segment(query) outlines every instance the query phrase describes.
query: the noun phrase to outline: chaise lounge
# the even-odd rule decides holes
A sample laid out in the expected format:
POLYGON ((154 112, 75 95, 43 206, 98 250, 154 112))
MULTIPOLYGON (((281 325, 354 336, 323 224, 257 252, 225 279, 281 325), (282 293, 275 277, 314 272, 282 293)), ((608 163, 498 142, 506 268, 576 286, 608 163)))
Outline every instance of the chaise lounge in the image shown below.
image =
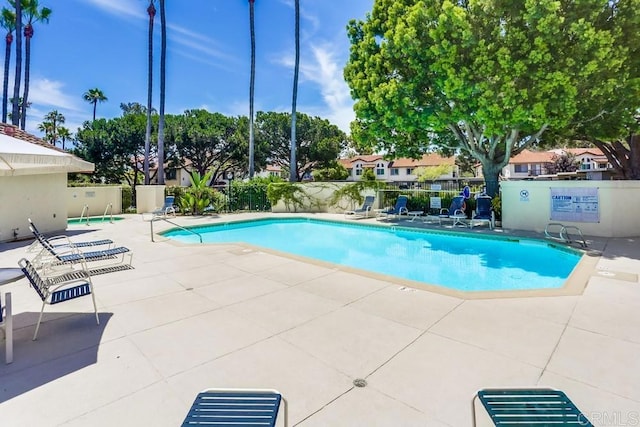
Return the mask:
POLYGON ((213 425, 242 427, 259 426, 275 427, 281 403, 283 401, 283 415, 284 427, 288 426, 288 411, 287 402, 278 391, 266 389, 207 389, 198 394, 182 425, 182 426, 213 425))

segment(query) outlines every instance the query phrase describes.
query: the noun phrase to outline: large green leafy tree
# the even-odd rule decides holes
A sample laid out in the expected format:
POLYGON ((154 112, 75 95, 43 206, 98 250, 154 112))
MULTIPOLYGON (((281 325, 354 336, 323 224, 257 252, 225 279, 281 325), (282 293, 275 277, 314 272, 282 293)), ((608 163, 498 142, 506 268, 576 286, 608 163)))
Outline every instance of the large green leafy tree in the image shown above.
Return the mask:
POLYGON ((619 179, 640 179, 640 31, 640 2, 636 0, 610 1, 602 13, 588 17, 599 27, 606 28, 615 36, 617 48, 626 52, 624 60, 617 63, 615 67, 605 67, 598 70, 598 81, 592 86, 584 85, 580 87, 584 92, 577 95, 577 112, 575 117, 567 127, 556 132, 552 130, 549 140, 563 138, 569 145, 586 146, 585 142, 601 149, 617 173, 619 179))
MULTIPOLYGON (((296 150, 296 167, 295 176, 297 181, 301 181, 304 175, 314 170, 333 166, 333 162, 337 159, 341 151, 346 148, 347 137, 339 128, 328 121, 317 117, 311 117, 303 113, 297 113, 296 150)), ((285 169, 290 168, 290 151, 291 119, 289 113, 264 112, 258 112, 256 119, 256 125, 257 129, 256 138, 258 142, 269 146, 269 161, 273 164, 278 165, 285 169)))
POLYGON ((139 161, 144 154, 146 119, 145 114, 127 114, 121 117, 110 119, 100 119, 92 121, 86 121, 76 134, 76 146, 73 152, 80 157, 95 164, 96 169, 91 178, 93 182, 119 183, 128 182, 135 190, 135 186, 142 179, 142 166, 139 161))
POLYGON ((223 178, 228 171, 237 174, 239 169, 245 170, 247 162, 247 145, 248 121, 244 118, 227 117, 219 113, 213 113, 201 110, 187 110, 183 115, 175 116, 168 122, 166 140, 171 149, 172 164, 183 168, 189 164, 194 171, 201 175, 211 172, 213 183, 223 178))
POLYGON ((44 7, 40 8, 38 0, 24 0, 23 13, 26 18, 26 24, 24 28, 25 46, 25 59, 24 82, 22 110, 20 120, 20 126, 24 131, 26 124, 26 110, 28 102, 30 79, 31 49, 31 40, 34 34, 34 29, 33 24, 40 22, 48 23, 52 12, 50 8, 44 7))
MULTIPOLYGON (((601 80, 603 70, 608 70, 607 75, 616 75, 628 58, 628 51, 620 39, 618 16, 610 11, 615 1, 585 0, 578 2, 547 0, 528 1, 516 0, 435 0, 427 2, 416 0, 376 0, 372 11, 364 22, 351 22, 348 27, 352 53, 344 72, 355 101, 358 135, 366 144, 399 155, 417 155, 435 133, 453 132, 457 147, 471 154, 481 163, 489 195, 496 194, 499 174, 511 157, 537 141, 548 128, 563 129, 576 117, 579 103, 601 93, 613 93, 617 84, 615 80, 601 80)), ((638 9, 636 0, 628 0, 638 9)))

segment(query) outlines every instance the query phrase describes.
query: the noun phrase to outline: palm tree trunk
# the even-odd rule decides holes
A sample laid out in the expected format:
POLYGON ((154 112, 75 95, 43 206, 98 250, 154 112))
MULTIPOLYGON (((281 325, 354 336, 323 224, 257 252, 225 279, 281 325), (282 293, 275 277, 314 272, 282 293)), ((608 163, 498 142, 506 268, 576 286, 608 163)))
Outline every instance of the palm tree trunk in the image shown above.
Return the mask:
POLYGON ((144 173, 144 181, 145 185, 149 185, 150 182, 149 169, 150 145, 152 124, 151 120, 152 102, 153 76, 153 29, 154 19, 156 11, 152 0, 151 0, 147 11, 149 15, 148 46, 148 88, 147 111, 147 119, 145 136, 144 161, 143 167, 144 173))
POLYGON ((159 114, 158 137, 158 176, 157 180, 158 184, 163 185, 165 184, 164 162, 164 136, 165 114, 165 91, 166 69, 166 27, 165 4, 165 0, 160 0, 161 36, 161 48, 160 71, 160 95, 159 114))
POLYGON ((291 127, 290 156, 290 173, 289 182, 297 182, 297 171, 296 148, 296 123, 297 119, 296 114, 299 68, 300 47, 299 38, 299 0, 295 0, 295 63, 294 72, 293 91, 292 104, 291 127))
POLYGON ((96 114, 97 104, 98 100, 96 98, 93 102, 94 106, 93 104, 93 120, 94 122, 96 118, 96 114))
POLYGON ((18 127, 19 121, 20 108, 19 104, 22 69, 22 8, 21 1, 15 1, 16 19, 16 59, 15 68, 14 85, 12 105, 12 124, 18 127))
POLYGON ((250 88, 250 106, 249 129, 249 179, 253 178, 254 174, 254 149, 255 151, 254 142, 254 97, 255 75, 255 36, 254 13, 254 0, 249 0, 250 12, 250 26, 251 48, 251 65, 250 88))
POLYGON ((5 59, 4 68, 3 91, 2 119, 2 123, 7 123, 8 107, 8 92, 9 74, 11 51, 11 47, 13 40, 13 35, 10 33, 8 33, 5 39, 6 40, 5 59))
POLYGON ((25 130, 27 111, 29 90, 30 74, 30 49, 31 39, 33 35, 33 27, 31 24, 27 24, 24 31, 25 39, 25 64, 24 87, 23 97, 21 106, 20 123, 20 129, 25 130))

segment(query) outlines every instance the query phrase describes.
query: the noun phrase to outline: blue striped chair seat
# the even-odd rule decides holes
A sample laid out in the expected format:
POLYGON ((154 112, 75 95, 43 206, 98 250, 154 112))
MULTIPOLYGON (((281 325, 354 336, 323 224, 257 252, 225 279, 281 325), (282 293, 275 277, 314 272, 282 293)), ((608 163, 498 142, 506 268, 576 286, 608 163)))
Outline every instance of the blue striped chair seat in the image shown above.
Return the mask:
POLYGON ((557 425, 594 427, 587 418, 562 391, 558 390, 541 388, 533 388, 531 389, 485 389, 478 392, 477 396, 496 426, 513 427, 518 427, 534 425, 546 426, 557 425))
POLYGON ((93 291, 93 287, 89 273, 85 270, 78 270, 52 277, 42 276, 31 262, 24 258, 18 263, 30 285, 38 294, 42 302, 42 306, 40 314, 32 340, 36 340, 39 328, 42 319, 45 305, 51 305, 60 303, 84 296, 91 295, 97 324, 99 324, 99 319, 93 291))
MULTIPOLYGON (((274 427, 282 398, 282 395, 274 390, 221 390, 210 389, 199 393, 183 423, 182 426, 207 425, 234 426, 238 427, 247 426, 265 426, 274 427)), ((286 425, 286 404, 285 400, 285 427, 286 425)))
POLYGON ((88 282, 83 283, 73 287, 55 291, 51 293, 50 300, 50 304, 55 304, 76 298, 91 294, 91 288, 88 282))
MULTIPOLYGON (((88 241, 76 242, 72 242, 73 247, 83 247, 100 246, 104 246, 113 244, 113 241, 109 239, 101 239, 103 240, 88 241)), ((57 244, 52 246, 56 247, 54 248, 69 246, 68 244, 57 244)))
POLYGON ((67 263, 79 262, 83 260, 90 261, 109 259, 113 258, 117 255, 122 254, 129 252, 129 249, 125 247, 117 247, 114 248, 96 251, 91 251, 76 253, 76 252, 68 254, 60 254, 56 253, 56 257, 61 261, 67 263))

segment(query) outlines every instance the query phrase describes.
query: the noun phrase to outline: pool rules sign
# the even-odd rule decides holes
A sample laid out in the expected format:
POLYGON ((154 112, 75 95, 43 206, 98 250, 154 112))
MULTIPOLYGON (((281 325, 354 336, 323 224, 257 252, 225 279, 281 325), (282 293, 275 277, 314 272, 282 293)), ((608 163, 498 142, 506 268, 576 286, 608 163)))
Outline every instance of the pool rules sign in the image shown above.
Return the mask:
POLYGON ((599 222, 599 203, 598 188, 550 188, 551 200, 551 209, 550 216, 551 220, 560 221, 587 222, 595 223, 599 222))

